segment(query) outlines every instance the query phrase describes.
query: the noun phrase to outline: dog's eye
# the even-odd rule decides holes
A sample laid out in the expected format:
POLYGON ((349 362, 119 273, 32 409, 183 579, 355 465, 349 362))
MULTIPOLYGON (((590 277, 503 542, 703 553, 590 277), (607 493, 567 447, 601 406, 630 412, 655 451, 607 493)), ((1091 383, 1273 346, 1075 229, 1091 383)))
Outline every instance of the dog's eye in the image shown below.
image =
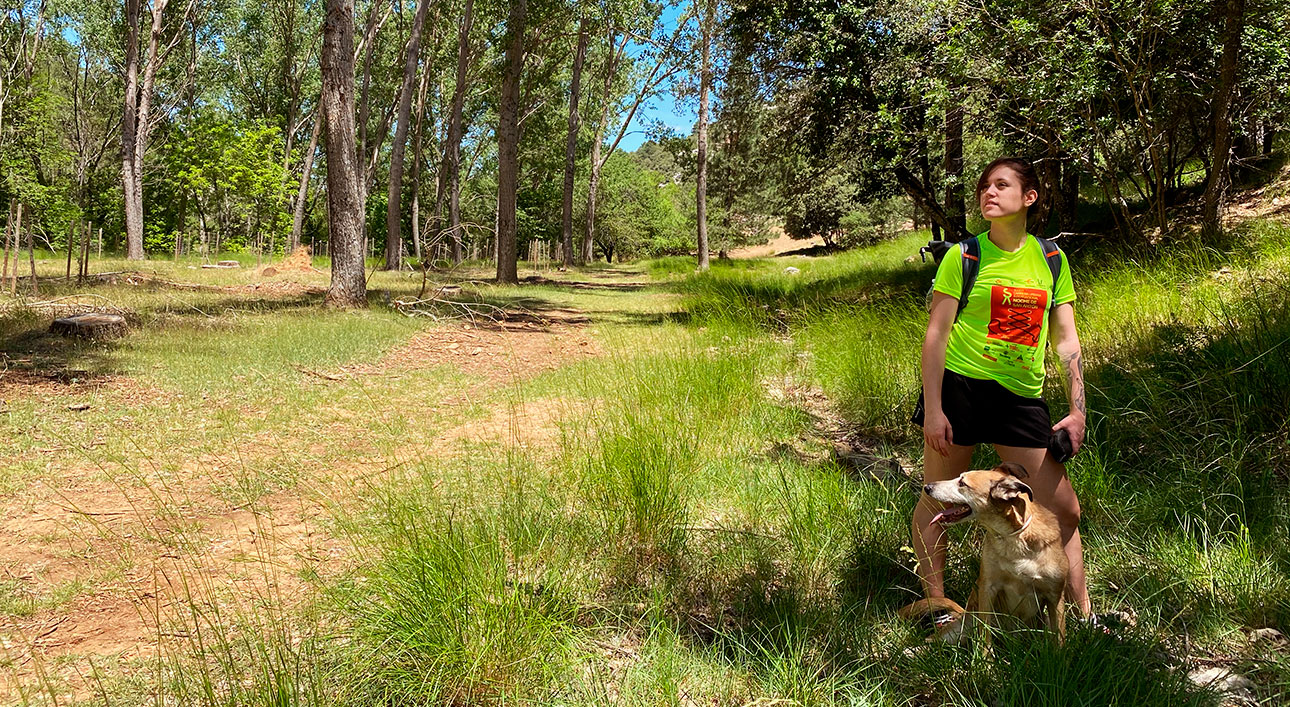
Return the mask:
POLYGON ((967 487, 968 485, 965 480, 961 479, 959 479, 958 485, 961 487, 967 487))

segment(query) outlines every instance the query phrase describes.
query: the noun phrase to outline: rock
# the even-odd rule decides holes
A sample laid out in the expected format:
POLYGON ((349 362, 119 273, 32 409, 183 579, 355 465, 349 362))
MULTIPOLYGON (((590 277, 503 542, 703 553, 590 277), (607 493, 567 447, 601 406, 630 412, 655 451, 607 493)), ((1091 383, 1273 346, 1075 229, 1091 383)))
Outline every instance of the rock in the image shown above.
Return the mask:
POLYGON ((67 409, 73 411, 82 411, 90 409, 91 405, 88 403, 75 403, 67 406, 67 409))
POLYGON ((125 318, 121 315, 105 313, 87 313, 54 320, 51 324, 49 332, 70 337, 96 339, 104 339, 124 336, 127 332, 127 324, 125 318))
POLYGON ((221 260, 216 263, 218 267, 231 268, 240 268, 240 262, 235 260, 221 260))
POLYGON ((261 276, 267 277, 271 277, 277 275, 278 271, 272 266, 266 266, 261 271, 261 276))
POLYGON ((1253 629, 1249 634, 1249 638, 1253 643, 1275 647, 1283 647, 1287 642, 1286 636, 1276 629, 1272 628, 1253 629))
POLYGON ((784 273, 790 275, 796 275, 800 273, 800 268, 789 266, 784 269, 784 273))
POLYGON ((834 445, 833 454, 833 460, 840 466, 850 471, 856 477, 874 480, 880 482, 896 481, 902 482, 908 479, 908 475, 896 459, 882 457, 855 449, 846 444, 840 443, 834 445))
POLYGON ((1234 673, 1228 668, 1216 666, 1191 671, 1188 676, 1194 685, 1212 690, 1224 697, 1223 704, 1236 704, 1253 703, 1255 686, 1253 682, 1244 676, 1234 673))

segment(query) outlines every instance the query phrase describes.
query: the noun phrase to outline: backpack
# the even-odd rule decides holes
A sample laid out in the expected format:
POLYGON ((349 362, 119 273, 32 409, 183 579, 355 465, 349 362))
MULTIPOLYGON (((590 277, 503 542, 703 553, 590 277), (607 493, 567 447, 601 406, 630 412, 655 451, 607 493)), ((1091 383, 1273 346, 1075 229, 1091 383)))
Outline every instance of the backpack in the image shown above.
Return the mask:
MULTIPOLYGON (((981 249, 978 237, 973 237, 957 243, 961 251, 962 273, 962 287, 955 317, 955 322, 967 304, 968 295, 971 291, 979 274, 981 249)), ((1055 290, 1062 268, 1061 251, 1053 241, 1040 237, 1035 237, 1041 248, 1052 277, 1050 289, 1049 308, 1052 309, 1055 290)), ((948 245, 938 249, 931 249, 938 264, 946 251, 950 250, 948 245)), ((930 312, 931 299, 935 284, 927 293, 927 305, 930 312)))

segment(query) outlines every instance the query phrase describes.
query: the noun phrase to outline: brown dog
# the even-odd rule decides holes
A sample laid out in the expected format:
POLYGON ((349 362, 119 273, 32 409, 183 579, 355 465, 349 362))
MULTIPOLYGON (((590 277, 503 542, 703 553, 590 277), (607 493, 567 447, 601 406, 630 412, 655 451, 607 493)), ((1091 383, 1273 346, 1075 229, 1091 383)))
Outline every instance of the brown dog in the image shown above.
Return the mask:
POLYGON ((1035 503, 1033 491, 1022 480, 1029 475, 1021 464, 1006 462, 991 470, 969 470, 955 479, 924 485, 923 490, 931 498, 948 506, 932 518, 932 522, 947 525, 971 520, 983 526, 986 532, 981 552, 980 574, 966 612, 953 601, 937 598, 920 600, 901 609, 899 615, 909 619, 941 609, 959 615, 962 619, 937 628, 937 635, 945 641, 961 642, 970 619, 980 620, 988 626, 997 626, 999 617, 1011 616, 1028 625, 1034 625, 1041 614, 1046 614, 1046 625, 1063 641, 1065 629, 1063 592, 1067 583, 1068 565, 1057 520, 1051 511, 1035 503))

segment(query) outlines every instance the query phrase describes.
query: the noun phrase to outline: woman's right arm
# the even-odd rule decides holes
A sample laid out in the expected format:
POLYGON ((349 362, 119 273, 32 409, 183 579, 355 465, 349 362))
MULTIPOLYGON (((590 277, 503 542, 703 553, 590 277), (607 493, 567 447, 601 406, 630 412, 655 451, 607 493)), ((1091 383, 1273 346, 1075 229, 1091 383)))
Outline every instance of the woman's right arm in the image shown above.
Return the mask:
POLYGON ((942 409, 942 386, 948 337, 958 310, 958 299, 940 292, 934 292, 927 329, 921 355, 924 402, 924 434, 927 445, 943 456, 948 456, 953 439, 951 426, 942 409))

